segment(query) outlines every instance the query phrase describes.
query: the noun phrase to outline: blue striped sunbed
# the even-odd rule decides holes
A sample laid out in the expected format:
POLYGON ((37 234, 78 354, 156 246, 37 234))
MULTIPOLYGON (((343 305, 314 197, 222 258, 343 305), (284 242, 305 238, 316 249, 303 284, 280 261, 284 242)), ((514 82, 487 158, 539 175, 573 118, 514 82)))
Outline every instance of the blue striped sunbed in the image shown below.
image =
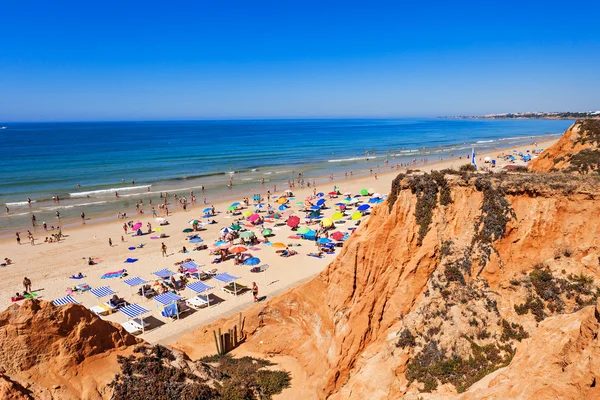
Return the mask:
POLYGON ((241 277, 236 277, 231 275, 227 273, 221 273, 219 274, 214 276, 213 278, 222 282, 226 283, 230 283, 240 278, 241 277))
POLYGON ((152 273, 164 279, 165 279, 175 274, 176 273, 168 269, 163 269, 152 273))
POLYGON ((134 318, 149 312, 150 311, 146 309, 137 304, 130 304, 119 309, 119 311, 126 315, 126 316, 130 318, 134 318))
POLYGON ((153 296, 153 300, 155 300, 163 305, 167 305, 171 303, 175 302, 181 299, 181 296, 178 295, 171 292, 166 292, 168 293, 161 294, 154 297, 153 296))
POLYGON ((56 299, 52 303, 56 306, 62 306, 70 303, 75 304, 80 304, 71 296, 69 295, 62 298, 56 299))
POLYGON ((132 287, 142 285, 146 283, 147 283, 147 281, 139 277, 133 277, 135 278, 128 279, 123 281, 123 282, 132 287))
POLYGON ((90 292, 99 298, 111 295, 115 293, 110 287, 106 286, 101 286, 103 287, 94 288, 90 289, 90 292))
POLYGON ((201 293, 214 288, 210 286, 209 286, 202 282, 194 282, 186 285, 187 288, 197 293, 201 293))

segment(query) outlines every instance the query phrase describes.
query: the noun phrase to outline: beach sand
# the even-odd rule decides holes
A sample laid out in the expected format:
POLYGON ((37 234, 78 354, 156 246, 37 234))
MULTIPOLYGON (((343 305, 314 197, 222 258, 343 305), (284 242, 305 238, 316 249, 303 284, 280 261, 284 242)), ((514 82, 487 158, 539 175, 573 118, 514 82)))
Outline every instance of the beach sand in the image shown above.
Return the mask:
MULTIPOLYGON (((169 321, 161 316, 157 301, 144 299, 130 292, 130 288, 119 278, 100 279, 104 273, 127 268, 129 278, 138 276, 152 282, 155 277, 152 272, 165 268, 175 271, 179 268, 173 264, 188 257, 203 265, 202 270, 217 268, 219 272, 227 272, 240 278, 238 282, 250 287, 255 281, 259 288, 259 295, 269 298, 310 279, 323 270, 339 252, 338 247, 335 255, 326 255, 320 259, 306 255, 317 250, 315 242, 287 239, 293 233, 288 226, 274 227, 273 223, 265 223, 266 227, 274 229, 275 236, 270 238, 270 242, 299 243, 297 255, 285 259, 275 253, 276 249, 263 244, 256 247, 261 249, 249 252, 261 260, 259 265, 270 264, 266 274, 250 273, 250 266, 235 266, 232 260, 212 266, 209 251, 192 251, 187 254, 177 253, 183 247, 192 248, 182 230, 191 227, 188 221, 202 216, 205 205, 200 203, 183 210, 172 206, 174 212, 167 219, 171 224, 155 234, 138 237, 124 234, 125 241, 121 242, 124 220, 120 219, 63 230, 64 238, 60 243, 44 243, 45 232, 35 234, 36 246, 28 244, 26 230, 21 231, 21 246, 13 239, 0 240, 0 258, 11 258, 14 264, 0 268, 3 282, 0 291, 0 308, 11 305, 11 296, 23 290, 22 279, 28 277, 38 298, 50 301, 66 295, 65 289, 84 282, 94 287, 107 285, 128 301, 137 303, 151 311, 150 328, 142 337, 152 343, 167 343, 175 340, 181 334, 225 316, 242 311, 253 303, 252 293, 248 292, 237 297, 222 292, 214 279, 204 282, 214 287, 211 298, 221 300, 211 307, 183 314, 179 321, 169 321), (101 263, 91 266, 87 264, 88 257, 102 259, 101 263), (83 280, 73 280, 68 277, 81 272, 86 276, 83 280), (161 242, 166 243, 168 257, 161 257, 161 242), (158 236, 161 232, 170 236, 165 239, 152 240, 150 236, 158 236), (138 258, 138 262, 125 264, 124 260, 129 257, 138 258), (146 244, 142 249, 127 250, 140 244, 146 244), (112 238, 113 246, 109 247, 108 238, 112 238)), ((342 192, 357 194, 364 188, 373 188, 377 193, 388 194, 392 179, 406 169, 392 170, 387 166, 382 166, 376 180, 373 176, 352 179, 341 177, 323 184, 317 184, 318 191, 328 193, 336 184, 342 192)), ((214 219, 219 222, 198 233, 209 248, 219 236, 220 229, 231 224, 236 217, 224 213, 231 202, 213 204, 219 213, 214 219)), ((469 162, 457 158, 413 167, 425 172, 434 169, 456 168, 469 162)), ((313 192, 313 188, 295 187, 291 211, 299 208, 293 202, 303 200, 313 192)), ((87 292, 73 295, 76 300, 88 307, 99 304, 98 298, 87 292)), ((129 219, 142 222, 143 232, 148 221, 154 229, 159 227, 145 203, 145 215, 129 219)), ((547 148, 557 140, 503 150, 522 151, 547 148)), ((126 316, 117 312, 103 318, 116 322, 126 322, 126 316)), ((339 225, 337 230, 345 231, 354 226, 353 220, 339 225)), ((482 160, 488 156, 495 160, 500 150, 476 156, 482 160)), ((279 196, 288 187, 285 182, 277 182, 279 196)), ((185 298, 190 298, 192 294, 187 288, 179 293, 185 298)), ((337 200, 326 197, 328 206, 332 206, 337 200)), ((506 162, 498 161, 495 170, 500 170, 506 162)), ((331 207, 323 213, 329 217, 335 210, 331 207)), ((252 197, 252 193, 244 193, 241 197, 252 197)), ((490 165, 478 160, 479 166, 490 165)), ((283 219, 292 214, 288 210, 283 219)), ((294 213, 303 219, 303 213, 294 213)))

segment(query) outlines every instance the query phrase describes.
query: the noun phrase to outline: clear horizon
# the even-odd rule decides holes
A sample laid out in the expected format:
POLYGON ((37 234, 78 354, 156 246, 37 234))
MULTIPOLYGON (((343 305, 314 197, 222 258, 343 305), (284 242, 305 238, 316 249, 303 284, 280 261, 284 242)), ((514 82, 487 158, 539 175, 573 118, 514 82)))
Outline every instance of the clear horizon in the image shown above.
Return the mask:
POLYGON ((446 116, 535 111, 590 111, 599 110, 597 66, 600 61, 600 33, 595 20, 600 4, 585 1, 569 7, 543 2, 488 4, 399 4, 395 2, 378 2, 367 7, 359 2, 330 3, 304 2, 299 8, 281 2, 209 4, 170 4, 132 1, 125 4, 108 1, 100 6, 78 2, 26 5, 17 2, 0 5, 4 18, 0 33, 6 39, 0 46, 0 123, 21 122, 73 122, 280 119, 429 118, 446 116))

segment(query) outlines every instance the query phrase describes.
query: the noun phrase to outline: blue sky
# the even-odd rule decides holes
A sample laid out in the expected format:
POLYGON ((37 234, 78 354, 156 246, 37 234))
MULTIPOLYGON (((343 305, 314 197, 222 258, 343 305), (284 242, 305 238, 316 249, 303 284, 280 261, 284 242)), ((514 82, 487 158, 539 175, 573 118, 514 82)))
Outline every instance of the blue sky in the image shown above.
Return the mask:
POLYGON ((517 111, 585 110, 600 109, 600 29, 596 18, 600 13, 600 2, 430 2, 276 1, 233 2, 41 1, 2 1, 0 9, 0 121, 21 121, 309 117, 369 117, 428 116, 517 111))

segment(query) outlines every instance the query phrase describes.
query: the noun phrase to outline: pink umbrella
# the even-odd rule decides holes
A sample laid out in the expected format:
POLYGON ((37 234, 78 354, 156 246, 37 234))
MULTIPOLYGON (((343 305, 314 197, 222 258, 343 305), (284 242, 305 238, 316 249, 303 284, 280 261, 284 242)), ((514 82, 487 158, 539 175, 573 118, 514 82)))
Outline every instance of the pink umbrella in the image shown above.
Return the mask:
POLYGON ((333 239, 339 241, 343 239, 344 238, 344 234, 342 232, 336 231, 338 232, 334 232, 331 236, 333 239))
POLYGON ((137 230, 141 228, 142 226, 142 222, 136 222, 138 223, 134 224, 132 228, 133 230, 137 230))
POLYGON ((261 217, 257 214, 253 214, 247 219, 251 222, 253 222, 259 219, 261 217))

